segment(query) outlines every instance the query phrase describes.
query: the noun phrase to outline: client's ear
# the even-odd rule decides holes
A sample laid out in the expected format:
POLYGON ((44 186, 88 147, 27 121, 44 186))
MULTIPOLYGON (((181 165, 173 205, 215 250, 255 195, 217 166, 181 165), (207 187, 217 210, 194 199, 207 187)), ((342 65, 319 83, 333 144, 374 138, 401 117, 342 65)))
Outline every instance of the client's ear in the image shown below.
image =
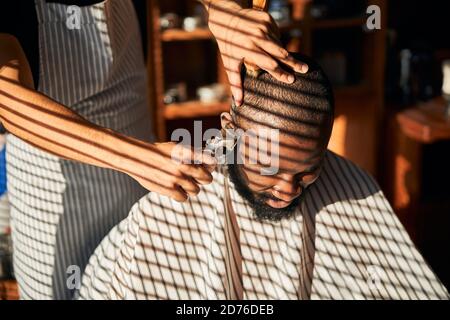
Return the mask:
POLYGON ((234 124, 233 123, 231 114, 227 112, 223 112, 220 116, 221 124, 222 129, 230 129, 234 128, 234 124))

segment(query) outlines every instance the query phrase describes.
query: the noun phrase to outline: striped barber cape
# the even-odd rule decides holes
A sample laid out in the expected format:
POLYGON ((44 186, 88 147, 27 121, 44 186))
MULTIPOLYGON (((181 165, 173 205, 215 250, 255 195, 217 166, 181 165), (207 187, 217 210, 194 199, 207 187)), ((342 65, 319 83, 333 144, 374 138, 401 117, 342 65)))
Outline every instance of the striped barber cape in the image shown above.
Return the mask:
POLYGON ((80 298, 85 299, 227 299, 229 253, 227 244, 225 207, 223 199, 225 182, 229 183, 229 190, 238 230, 239 247, 239 267, 234 269, 240 271, 242 296, 236 298, 251 299, 449 299, 448 292, 416 249, 373 178, 351 162, 328 151, 319 179, 310 187, 294 218, 277 222, 255 220, 251 209, 223 174, 215 172, 213 183, 203 187, 199 195, 182 204, 154 193, 149 194, 134 205, 128 217, 113 229, 93 254, 83 276, 80 298))

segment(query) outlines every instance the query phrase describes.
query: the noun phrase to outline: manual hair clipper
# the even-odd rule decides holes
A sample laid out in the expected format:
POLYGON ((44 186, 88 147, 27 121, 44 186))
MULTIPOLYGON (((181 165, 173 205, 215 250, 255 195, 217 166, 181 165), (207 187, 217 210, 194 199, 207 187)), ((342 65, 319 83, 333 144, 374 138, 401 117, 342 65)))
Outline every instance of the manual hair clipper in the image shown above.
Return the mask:
POLYGON ((216 158, 218 164, 225 164, 228 156, 235 148, 240 138, 240 135, 236 133, 236 131, 232 129, 225 129, 226 134, 225 139, 221 136, 211 138, 206 141, 205 151, 210 153, 210 155, 216 158))

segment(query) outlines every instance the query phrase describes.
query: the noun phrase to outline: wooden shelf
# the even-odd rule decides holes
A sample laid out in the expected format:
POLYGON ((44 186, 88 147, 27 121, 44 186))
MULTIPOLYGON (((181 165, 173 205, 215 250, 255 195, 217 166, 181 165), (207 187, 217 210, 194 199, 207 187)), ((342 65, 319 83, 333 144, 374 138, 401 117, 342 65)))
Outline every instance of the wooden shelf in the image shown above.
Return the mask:
POLYGON ((342 18, 334 19, 312 20, 311 27, 314 29, 330 29, 341 28, 352 27, 363 26, 366 22, 366 18, 364 17, 353 17, 351 18, 342 18))
POLYGON ((218 116, 221 112, 229 111, 231 103, 230 101, 206 103, 196 100, 186 102, 167 105, 165 106, 164 115, 167 120, 171 120, 187 118, 194 118, 210 116, 218 116))
POLYGON ((162 32, 161 36, 161 40, 165 42, 180 41, 206 40, 210 40, 214 38, 208 28, 200 28, 193 31, 186 31, 182 29, 170 29, 162 32))
MULTIPOLYGON (((221 112, 229 111, 231 103, 229 100, 221 102, 204 103, 198 100, 191 100, 186 102, 170 104, 164 106, 164 116, 166 120, 185 119, 209 116, 218 116, 221 112)), ((361 107, 362 101, 371 96, 367 86, 363 85, 355 85, 351 86, 338 87, 335 91, 336 102, 340 104, 348 104, 355 107, 361 107)))
MULTIPOLYGON (((310 27, 312 29, 319 30, 324 29, 328 29, 345 28, 363 26, 366 22, 366 18, 362 17, 353 17, 351 18, 325 19, 311 20, 310 27)), ((305 24, 301 21, 296 21, 294 20, 287 24, 281 25, 279 27, 280 32, 287 32, 296 29, 301 29, 305 24)))

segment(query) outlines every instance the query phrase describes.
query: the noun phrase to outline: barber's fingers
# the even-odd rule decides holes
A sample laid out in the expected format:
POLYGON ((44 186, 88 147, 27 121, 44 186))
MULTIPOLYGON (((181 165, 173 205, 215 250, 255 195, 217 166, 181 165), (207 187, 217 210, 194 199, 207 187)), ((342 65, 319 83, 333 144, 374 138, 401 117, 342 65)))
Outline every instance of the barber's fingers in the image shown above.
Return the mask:
POLYGON ((195 196, 200 192, 200 188, 197 183, 197 182, 192 179, 191 177, 184 175, 183 177, 178 180, 177 185, 181 187, 188 196, 195 196))
POLYGON ((189 172, 192 168, 194 176, 196 170, 198 174, 194 178, 202 182, 202 184, 206 184, 210 183, 210 175, 208 174, 205 175, 204 172, 211 173, 214 171, 217 165, 217 160, 212 154, 201 149, 197 149, 191 148, 190 153, 189 160, 184 163, 191 166, 186 166, 182 168, 183 172, 189 172))
POLYGON ((211 173, 215 171, 216 167, 216 165, 204 165, 204 166, 208 171, 209 172, 211 173))
POLYGON ((285 58, 279 60, 294 70, 299 73, 304 73, 308 72, 309 68, 307 64, 298 61, 290 55, 289 55, 285 58))
POLYGON ((214 172, 217 166, 217 159, 209 152, 205 150, 199 150, 195 152, 195 163, 200 164, 210 173, 214 172))
MULTIPOLYGON (((282 46, 279 40, 280 36, 279 30, 271 15, 264 12, 258 12, 256 18, 261 22, 254 27, 249 29, 249 33, 253 34, 252 41, 258 48, 252 48, 252 46, 249 42, 245 47, 252 49, 255 53, 261 50, 269 55, 277 61, 275 62, 281 62, 285 64, 295 71, 301 73, 307 72, 308 68, 307 64, 294 59, 289 54, 282 46)), ((252 54, 247 53, 246 60, 251 60, 257 63, 255 64, 269 72, 268 68, 260 64, 260 58, 252 57, 252 54)))
POLYGON ((238 60, 227 58, 225 62, 224 60, 224 64, 226 68, 226 73, 227 73, 231 91, 234 98, 234 101, 237 106, 239 106, 242 104, 243 96, 243 92, 241 75, 240 70, 242 64, 242 60, 238 60))
POLYGON ((184 202, 188 200, 189 197, 185 190, 180 186, 179 185, 175 185, 173 188, 173 189, 170 194, 167 195, 176 201, 180 202, 184 202))
POLYGON ((191 146, 180 144, 176 145, 172 148, 171 155, 172 160, 176 165, 183 164, 203 164, 209 166, 215 166, 217 163, 216 159, 212 155, 207 153, 202 150, 195 149, 191 146))
POLYGON ((213 181, 213 177, 212 175, 205 166, 201 165, 190 165, 192 164, 186 165, 187 164, 180 166, 180 172, 187 176, 191 177, 197 181, 201 184, 208 184, 212 182, 213 181))
POLYGON ((257 66, 267 71, 275 69, 278 65, 278 62, 272 57, 254 43, 247 49, 247 53, 245 58, 245 62, 248 62, 257 66))
POLYGON ((171 198, 179 202, 183 202, 187 200, 188 196, 186 192, 177 184, 177 179, 172 176, 168 176, 165 174, 161 175, 156 172, 154 178, 139 177, 134 177, 140 184, 148 190, 152 192, 156 192, 160 194, 171 198))
POLYGON ((287 50, 282 47, 276 42, 274 41, 272 37, 266 36, 264 37, 257 37, 254 39, 255 43, 259 48, 263 50, 269 54, 273 57, 279 59, 283 59, 287 58, 289 54, 287 50))
POLYGON ((271 39, 256 38, 255 41, 256 45, 262 50, 263 50, 269 55, 273 58, 283 63, 292 69, 296 72, 301 73, 306 73, 308 69, 307 64, 301 62, 296 60, 291 56, 287 50, 283 48, 271 39))
POLYGON ((247 61, 252 64, 256 65, 263 69, 270 74, 279 81, 287 83, 294 83, 295 79, 294 75, 280 67, 277 61, 266 53, 261 52, 258 57, 258 61, 253 60, 247 61), (264 58, 261 57, 264 56, 264 58))
POLYGON ((293 83, 295 80, 295 76, 284 70, 278 65, 275 69, 271 70, 267 70, 273 77, 279 81, 281 81, 287 83, 293 83))
POLYGON ((258 21, 256 24, 254 21, 249 23, 249 27, 246 31, 251 31, 258 28, 262 30, 264 33, 268 34, 270 33, 275 35, 277 40, 278 39, 280 38, 280 33, 277 24, 271 15, 264 11, 252 11, 252 15, 256 21, 258 21))
MULTIPOLYGON (((255 65, 264 70, 272 74, 277 80, 288 83, 292 83, 295 79, 291 73, 280 68, 277 58, 272 56, 254 42, 255 43, 248 44, 246 49, 242 49, 246 54, 245 58, 245 62, 250 64, 255 65)), ((280 51, 275 45, 271 45, 269 41, 265 43, 268 44, 273 53, 280 57, 286 58, 283 51, 280 51)))

